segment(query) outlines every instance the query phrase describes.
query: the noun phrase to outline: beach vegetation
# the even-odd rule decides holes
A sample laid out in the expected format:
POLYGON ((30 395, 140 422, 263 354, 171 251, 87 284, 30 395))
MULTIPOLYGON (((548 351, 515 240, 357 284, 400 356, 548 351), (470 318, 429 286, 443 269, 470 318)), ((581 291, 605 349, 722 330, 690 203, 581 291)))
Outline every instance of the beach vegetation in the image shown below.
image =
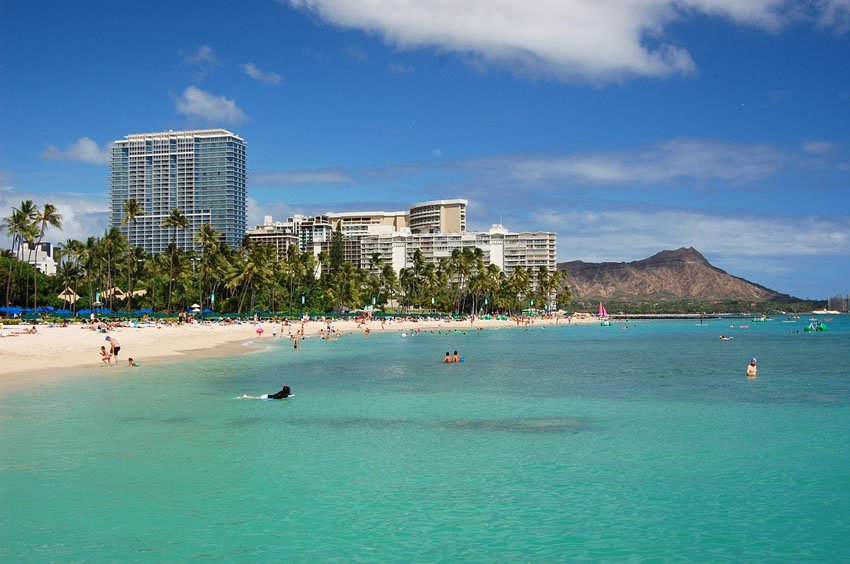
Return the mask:
MULTIPOLYGON (((456 250, 434 263, 427 262, 419 249, 413 252, 399 274, 376 253, 366 259, 367 269, 344 261, 339 243, 316 256, 291 244, 282 254, 269 245, 245 242, 238 249, 222 244, 222 234, 206 223, 195 236, 195 250, 184 251, 173 240, 160 255, 149 255, 143 248, 130 246, 122 229, 114 227, 84 241, 70 239, 62 242, 55 276, 47 276, 8 250, 0 255, 0 278, 5 284, 5 306, 61 308, 72 315, 82 311, 143 311, 168 316, 187 311, 193 303, 203 310, 254 316, 254 312, 298 316, 304 313, 339 314, 369 310, 375 313, 482 315, 499 313, 513 315, 528 311, 567 309, 591 312, 597 303, 572 299, 565 269, 551 271, 544 266, 514 269, 506 274, 498 266, 485 264, 482 250, 470 247, 456 250)), ((605 299, 611 312, 655 314, 707 312, 804 311, 813 309, 819 302, 768 304, 690 300, 684 301, 621 300, 605 299)), ((16 248, 29 241, 34 248, 50 229, 61 229, 61 213, 48 203, 41 208, 31 201, 23 201, 0 224, 16 248)), ((162 223, 171 227, 174 240, 189 226, 185 216, 176 209, 162 223)), ((128 203, 124 208, 124 227, 132 226, 141 212, 128 203)))

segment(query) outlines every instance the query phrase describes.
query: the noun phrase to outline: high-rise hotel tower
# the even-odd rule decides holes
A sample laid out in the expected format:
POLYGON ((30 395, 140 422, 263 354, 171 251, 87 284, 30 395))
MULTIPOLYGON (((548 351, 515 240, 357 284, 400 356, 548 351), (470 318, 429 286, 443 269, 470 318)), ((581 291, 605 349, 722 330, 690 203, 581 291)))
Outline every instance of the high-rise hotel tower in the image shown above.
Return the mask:
POLYGON ((241 137, 222 129, 132 134, 114 142, 111 158, 111 225, 120 228, 132 246, 141 246, 149 253, 163 253, 170 242, 175 241, 178 248, 185 250, 200 248, 194 238, 201 226, 208 223, 222 234, 222 242, 234 247, 240 244, 246 232, 246 143, 241 137), (183 229, 162 225, 176 208, 187 218, 187 228, 183 229), (126 205, 127 200, 135 200, 141 212, 134 220, 126 220, 126 205))

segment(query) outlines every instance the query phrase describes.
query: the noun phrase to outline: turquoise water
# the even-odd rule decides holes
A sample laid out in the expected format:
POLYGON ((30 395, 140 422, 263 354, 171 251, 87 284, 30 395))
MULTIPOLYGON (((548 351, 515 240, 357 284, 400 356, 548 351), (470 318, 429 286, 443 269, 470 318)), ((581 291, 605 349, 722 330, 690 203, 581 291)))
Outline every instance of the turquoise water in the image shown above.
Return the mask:
POLYGON ((645 560, 846 561, 850 556, 850 319, 835 317, 827 334, 803 334, 806 321, 751 323, 750 329, 729 329, 729 322, 648 321, 604 328, 596 325, 411 336, 376 334, 327 342, 309 338, 297 354, 287 342, 264 341, 259 354, 136 369, 94 369, 90 377, 45 388, 15 391, 0 401, 0 561, 206 560, 479 561, 645 560), (285 380, 296 397, 278 402, 234 399, 239 395, 275 392, 285 380), (461 365, 440 365, 445 351, 458 349, 466 361, 461 365), (759 379, 750 382, 743 373, 751 356, 759 357, 759 379), (720 333, 735 335, 734 341, 717 341, 720 333))

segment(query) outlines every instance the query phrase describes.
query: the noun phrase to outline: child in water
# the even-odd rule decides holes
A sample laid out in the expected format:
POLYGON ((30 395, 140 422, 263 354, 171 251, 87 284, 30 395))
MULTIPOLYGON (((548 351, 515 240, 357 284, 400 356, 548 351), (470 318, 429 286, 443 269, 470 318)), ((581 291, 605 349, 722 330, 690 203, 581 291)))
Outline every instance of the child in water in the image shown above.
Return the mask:
POLYGON ((108 366, 111 365, 111 356, 112 356, 107 350, 106 352, 105 346, 101 346, 100 349, 101 359, 104 365, 108 366))

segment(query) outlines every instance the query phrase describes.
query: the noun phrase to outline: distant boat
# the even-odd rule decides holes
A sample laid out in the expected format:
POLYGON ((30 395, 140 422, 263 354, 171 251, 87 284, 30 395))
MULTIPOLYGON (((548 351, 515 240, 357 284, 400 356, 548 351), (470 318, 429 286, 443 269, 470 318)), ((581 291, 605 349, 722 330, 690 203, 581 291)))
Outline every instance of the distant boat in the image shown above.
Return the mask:
POLYGON ((598 316, 601 322, 600 325, 605 326, 610 326, 610 322, 608 319, 609 314, 602 303, 600 301, 598 316))

